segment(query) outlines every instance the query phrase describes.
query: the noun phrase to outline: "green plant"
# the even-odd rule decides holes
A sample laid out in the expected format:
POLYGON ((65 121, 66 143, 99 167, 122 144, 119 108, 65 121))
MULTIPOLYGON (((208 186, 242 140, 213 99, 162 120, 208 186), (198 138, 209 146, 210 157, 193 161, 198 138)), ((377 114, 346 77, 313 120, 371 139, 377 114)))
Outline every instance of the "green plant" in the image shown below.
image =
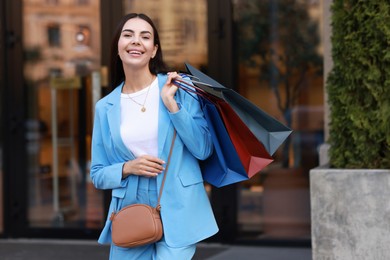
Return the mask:
POLYGON ((334 0, 332 7, 332 56, 334 64, 327 81, 328 98, 330 106, 330 125, 329 142, 331 146, 329 153, 331 166, 339 168, 377 168, 384 169, 390 168, 390 2, 381 0, 334 0))

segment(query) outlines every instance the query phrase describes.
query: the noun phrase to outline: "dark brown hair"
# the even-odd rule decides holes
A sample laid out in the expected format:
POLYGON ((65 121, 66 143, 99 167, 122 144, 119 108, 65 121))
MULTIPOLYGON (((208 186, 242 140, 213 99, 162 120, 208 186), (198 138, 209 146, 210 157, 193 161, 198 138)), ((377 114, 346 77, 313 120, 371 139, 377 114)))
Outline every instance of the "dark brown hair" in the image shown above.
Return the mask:
POLYGON ((111 44, 110 70, 110 88, 113 89, 117 86, 124 81, 125 77, 122 62, 118 54, 118 43, 123 27, 127 21, 133 18, 138 18, 142 19, 150 24, 153 29, 154 39, 154 45, 158 45, 158 49, 154 58, 150 60, 149 65, 149 69, 151 73, 155 75, 158 73, 165 73, 169 70, 167 66, 163 60, 162 50, 159 35, 157 29, 152 20, 147 15, 140 13, 131 13, 122 17, 116 28, 111 44))

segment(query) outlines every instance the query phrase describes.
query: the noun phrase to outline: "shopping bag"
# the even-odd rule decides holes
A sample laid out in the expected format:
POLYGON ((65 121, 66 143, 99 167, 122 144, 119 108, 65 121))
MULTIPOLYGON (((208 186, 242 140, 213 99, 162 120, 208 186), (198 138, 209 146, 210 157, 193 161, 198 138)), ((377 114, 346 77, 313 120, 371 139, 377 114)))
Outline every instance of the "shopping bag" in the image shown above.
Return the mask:
POLYGON ((242 163, 250 179, 252 177, 263 169, 273 161, 273 159, 262 144, 234 111, 229 104, 221 100, 215 102, 219 105, 216 106, 221 116, 229 136, 242 163))
POLYGON ((233 144, 217 109, 215 105, 208 101, 203 99, 199 99, 207 122, 214 146, 214 153, 208 158, 200 162, 203 177, 205 181, 216 187, 220 187, 250 179, 247 174, 233 144))

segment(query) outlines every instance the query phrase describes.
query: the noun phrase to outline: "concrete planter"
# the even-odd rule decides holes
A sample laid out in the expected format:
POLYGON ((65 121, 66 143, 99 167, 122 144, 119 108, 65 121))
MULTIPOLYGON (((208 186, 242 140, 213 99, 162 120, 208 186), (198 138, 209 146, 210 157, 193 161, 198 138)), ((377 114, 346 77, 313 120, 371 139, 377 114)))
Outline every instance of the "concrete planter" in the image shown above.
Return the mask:
POLYGON ((335 259, 346 260, 380 260, 390 259, 390 170, 344 169, 315 168, 310 171, 311 220, 312 228, 312 251, 314 260, 331 260, 335 259))

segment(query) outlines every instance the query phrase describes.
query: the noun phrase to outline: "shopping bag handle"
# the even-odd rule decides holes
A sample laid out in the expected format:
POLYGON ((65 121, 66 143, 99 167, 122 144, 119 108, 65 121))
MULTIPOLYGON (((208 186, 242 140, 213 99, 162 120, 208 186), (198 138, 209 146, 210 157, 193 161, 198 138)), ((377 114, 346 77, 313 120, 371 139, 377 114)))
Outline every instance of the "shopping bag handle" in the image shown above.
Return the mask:
POLYGON ((180 73, 180 74, 183 78, 187 77, 190 78, 191 82, 198 84, 204 85, 209 87, 213 87, 213 86, 207 83, 201 82, 199 78, 193 75, 185 73, 180 73))
MULTIPOLYGON (((209 98, 204 90, 198 87, 193 84, 189 83, 187 80, 183 79, 174 79, 173 82, 176 86, 183 90, 192 97, 198 101, 199 101, 196 97, 191 94, 196 94, 196 95, 201 97, 207 100, 212 103, 216 103, 209 98)), ((201 84, 203 84, 207 86, 211 86, 211 85, 198 81, 190 79, 190 82, 201 84)), ((187 74, 184 76, 188 76, 187 74)))

